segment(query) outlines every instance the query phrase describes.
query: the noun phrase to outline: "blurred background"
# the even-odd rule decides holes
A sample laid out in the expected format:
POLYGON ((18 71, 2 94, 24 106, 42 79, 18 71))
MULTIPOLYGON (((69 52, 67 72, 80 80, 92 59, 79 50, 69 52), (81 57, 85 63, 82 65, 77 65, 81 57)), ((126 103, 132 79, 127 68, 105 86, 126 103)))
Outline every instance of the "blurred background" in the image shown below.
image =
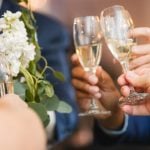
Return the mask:
MULTIPOLYGON (((73 20, 75 17, 91 15, 100 15, 101 10, 112 5, 123 5, 130 13, 132 17, 136 27, 141 26, 150 26, 150 15, 149 17, 150 11, 149 7, 150 5, 150 0, 43 0, 43 5, 39 4, 38 5, 38 0, 32 0, 30 1, 35 1, 34 4, 35 5, 33 9, 37 11, 57 19, 65 25, 70 33, 70 37, 72 38, 72 32, 73 20)), ((113 58, 109 51, 107 47, 104 43, 103 48, 103 54, 101 62, 102 66, 116 79, 119 74, 120 74, 121 68, 119 64, 115 64, 115 67, 113 67, 113 58)), ((71 46, 71 50, 74 50, 73 46, 72 48, 71 46)))

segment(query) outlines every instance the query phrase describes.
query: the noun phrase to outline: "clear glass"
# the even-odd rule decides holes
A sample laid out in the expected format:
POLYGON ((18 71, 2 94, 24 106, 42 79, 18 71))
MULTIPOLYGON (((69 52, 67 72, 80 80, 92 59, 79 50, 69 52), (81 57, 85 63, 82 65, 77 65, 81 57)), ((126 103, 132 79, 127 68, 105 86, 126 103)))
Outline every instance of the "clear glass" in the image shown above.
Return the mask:
MULTIPOLYGON (((102 44, 101 42, 102 36, 100 28, 100 21, 98 16, 88 16, 84 17, 79 17, 74 19, 73 32, 74 39, 74 43, 76 48, 76 52, 78 56, 80 63, 86 72, 89 72, 95 74, 97 66, 99 65, 102 53, 102 44)), ((97 104, 95 99, 93 97, 91 100, 91 103, 87 112, 80 113, 79 116, 86 116, 96 114, 110 114, 110 111, 106 111, 100 110, 100 108, 97 104)))
POLYGON ((6 94, 10 93, 14 93, 13 79, 12 78, 11 72, 8 61, 6 59, 4 55, 0 54, 0 96, 4 96, 6 94))
MULTIPOLYGON (((101 28, 103 32, 104 37, 108 47, 112 54, 120 63, 123 69, 124 74, 128 69, 129 71, 129 67, 128 67, 131 51, 132 46, 136 44, 136 40, 130 37, 129 35, 129 31, 134 28, 134 25, 131 17, 128 11, 124 9, 124 7, 123 6, 115 5, 114 6, 104 9, 101 13, 100 20, 101 28)), ((130 94, 129 96, 125 98, 121 98, 119 101, 119 104, 122 105, 126 104, 129 105, 136 105, 143 102, 148 95, 148 93, 137 93, 131 85, 130 87, 130 94)))

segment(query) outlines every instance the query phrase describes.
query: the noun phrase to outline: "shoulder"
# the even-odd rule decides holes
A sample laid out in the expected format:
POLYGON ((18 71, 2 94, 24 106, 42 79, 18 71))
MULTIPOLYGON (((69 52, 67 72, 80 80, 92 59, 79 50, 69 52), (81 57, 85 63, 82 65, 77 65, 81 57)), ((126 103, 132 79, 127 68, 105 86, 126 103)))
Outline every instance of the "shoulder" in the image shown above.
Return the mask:
POLYGON ((49 31, 54 32, 60 34, 63 32, 67 32, 67 30, 63 24, 56 19, 55 18, 46 16, 42 14, 36 13, 34 14, 35 16, 37 28, 38 30, 42 30, 43 32, 43 30, 47 32, 48 33, 49 31))
POLYGON ((49 48, 52 47, 55 49, 54 47, 56 47, 60 46, 61 48, 66 47, 68 47, 70 43, 70 36, 68 31, 64 25, 56 19, 51 17, 48 17, 44 15, 37 13, 34 14, 36 21, 37 30, 38 36, 39 44, 44 48, 48 46, 49 48))

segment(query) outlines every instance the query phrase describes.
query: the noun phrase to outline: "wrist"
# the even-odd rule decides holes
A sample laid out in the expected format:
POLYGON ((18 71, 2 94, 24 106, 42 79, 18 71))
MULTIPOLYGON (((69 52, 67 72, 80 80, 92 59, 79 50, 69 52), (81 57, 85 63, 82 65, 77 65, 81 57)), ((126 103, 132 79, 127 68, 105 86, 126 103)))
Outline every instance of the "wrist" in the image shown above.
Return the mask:
POLYGON ((122 127, 124 123, 124 118, 125 116, 123 111, 119 108, 117 112, 112 112, 112 115, 108 118, 104 120, 98 120, 98 122, 100 125, 101 126, 107 129, 112 130, 119 130, 121 127, 122 129, 122 127))

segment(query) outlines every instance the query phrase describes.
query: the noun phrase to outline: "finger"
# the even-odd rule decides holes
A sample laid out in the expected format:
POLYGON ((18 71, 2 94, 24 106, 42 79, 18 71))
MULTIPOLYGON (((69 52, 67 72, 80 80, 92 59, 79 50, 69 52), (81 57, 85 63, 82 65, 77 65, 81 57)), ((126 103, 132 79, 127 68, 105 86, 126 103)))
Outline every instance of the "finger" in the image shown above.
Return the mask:
POLYGON ((86 92, 84 92, 80 90, 76 90, 76 95, 77 99, 91 99, 92 97, 92 95, 86 92))
POLYGON ((72 83, 77 90, 81 90, 82 91, 90 94, 94 94, 98 92, 99 92, 99 87, 95 86, 92 86, 89 84, 80 80, 73 79, 72 82, 72 83))
POLYGON ((145 106, 141 104, 141 105, 132 106, 126 105, 122 106, 122 110, 128 114, 131 115, 149 115, 150 113, 145 107, 145 106))
POLYGON ((98 92, 93 95, 89 93, 83 92, 79 90, 77 90, 76 93, 76 97, 79 99, 89 99, 93 98, 97 99, 101 98, 101 94, 102 93, 98 92))
POLYGON ((129 35, 132 37, 142 37, 140 36, 145 37, 150 37, 150 28, 146 27, 142 27, 138 28, 134 28, 134 29, 130 31, 129 35))
POLYGON ((137 74, 140 75, 149 74, 150 72, 150 64, 143 64, 145 65, 139 66, 140 67, 133 69, 135 70, 131 70, 133 71, 137 74))
POLYGON ((81 111, 85 112, 85 111, 89 110, 89 106, 90 106, 91 99, 77 99, 77 102, 81 111))
POLYGON ((112 81, 111 80, 111 78, 107 72, 100 66, 97 67, 96 75, 98 76, 99 82, 104 84, 104 83, 112 81))
POLYGON ((126 97, 129 96, 130 92, 130 88, 127 86, 122 86, 120 90, 122 95, 126 97))
POLYGON ((119 76, 117 81, 120 86, 126 85, 127 83, 126 78, 125 80, 125 75, 123 74, 119 76))
POLYGON ((73 78, 77 78, 81 80, 87 81, 89 83, 93 85, 97 83, 98 81, 98 77, 97 79, 96 75, 89 73, 84 71, 82 67, 79 66, 72 69, 72 74, 73 78))
POLYGON ((129 71, 128 73, 127 71, 126 78, 128 81, 128 82, 132 84, 133 86, 141 88, 139 87, 141 87, 145 89, 149 87, 150 83, 149 82, 149 73, 146 77, 145 75, 141 76, 143 75, 139 76, 132 71, 129 71))
POLYGON ((76 65, 80 65, 80 64, 77 54, 73 54, 71 57, 72 64, 76 66, 76 65))
POLYGON ((150 63, 150 55, 143 55, 145 56, 141 56, 134 59, 130 62, 130 69, 133 69, 143 65, 146 64, 150 63))
POLYGON ((144 45, 140 45, 134 46, 132 48, 132 53, 139 55, 141 55, 150 54, 150 44, 142 44, 144 45))

